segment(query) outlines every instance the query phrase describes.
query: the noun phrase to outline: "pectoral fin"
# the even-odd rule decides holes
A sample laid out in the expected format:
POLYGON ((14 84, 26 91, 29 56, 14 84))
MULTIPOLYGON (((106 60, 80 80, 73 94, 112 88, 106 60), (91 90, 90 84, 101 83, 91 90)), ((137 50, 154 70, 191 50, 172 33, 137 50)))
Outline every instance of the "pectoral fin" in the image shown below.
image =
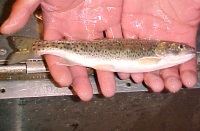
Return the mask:
POLYGON ((144 65, 156 64, 161 60, 159 58, 155 57, 147 57, 145 58, 141 58, 139 61, 140 63, 144 65))
POLYGON ((114 71, 112 70, 116 67, 112 65, 101 64, 103 65, 97 65, 91 68, 97 69, 96 70, 109 71, 114 71))
POLYGON ((80 64, 73 61, 68 60, 64 60, 66 61, 61 63, 59 62, 55 63, 58 65, 65 66, 73 66, 80 65, 80 64))

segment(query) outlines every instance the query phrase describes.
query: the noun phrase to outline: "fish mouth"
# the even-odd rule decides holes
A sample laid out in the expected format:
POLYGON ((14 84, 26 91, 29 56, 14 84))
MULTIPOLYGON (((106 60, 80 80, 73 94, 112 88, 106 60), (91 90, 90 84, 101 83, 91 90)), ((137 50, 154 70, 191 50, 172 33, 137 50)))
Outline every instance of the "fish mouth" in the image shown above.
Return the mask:
POLYGON ((196 54, 196 50, 194 49, 189 49, 191 50, 187 50, 180 53, 179 55, 184 55, 182 56, 187 55, 192 55, 196 54))
POLYGON ((189 50, 182 52, 179 54, 177 54, 179 55, 174 57, 174 61, 179 60, 181 62, 182 61, 184 61, 182 62, 187 61, 193 58, 194 56, 195 58, 196 52, 194 49, 190 49, 192 50, 189 50))
POLYGON ((178 55, 169 54, 163 57, 164 56, 160 56, 160 58, 162 58, 168 61, 185 61, 193 58, 196 54, 196 50, 192 49, 188 50, 186 50, 177 54, 178 55))

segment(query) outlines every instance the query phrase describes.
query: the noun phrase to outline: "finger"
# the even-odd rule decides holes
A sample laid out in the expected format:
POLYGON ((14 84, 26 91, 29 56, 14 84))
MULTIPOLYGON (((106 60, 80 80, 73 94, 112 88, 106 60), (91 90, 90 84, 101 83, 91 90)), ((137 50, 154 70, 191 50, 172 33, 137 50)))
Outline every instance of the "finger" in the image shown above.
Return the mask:
MULTIPOLYGON (((55 81, 61 86, 67 86, 71 85, 72 81, 72 78, 69 70, 67 66, 62 66, 57 64, 60 63, 64 63, 65 61, 59 57, 51 55, 45 55, 45 58, 51 74, 55 81)), ((52 29, 46 28, 44 30, 44 39, 48 40, 52 40, 61 39, 62 37, 58 32, 52 29)))
MULTIPOLYGON (((130 28, 129 24, 123 24, 123 30, 124 38, 128 38, 131 39, 129 38, 133 39, 137 39, 139 37, 135 34, 137 34, 137 32, 133 32, 136 30, 130 30, 130 28)), ((142 73, 133 73, 132 72, 131 77, 134 81, 134 82, 139 83, 141 83, 144 79, 144 74, 142 73)), ((127 20, 126 15, 121 16, 123 17, 123 23, 127 23, 128 22, 124 20, 127 20)))
POLYGON ((144 76, 144 74, 142 73, 135 73, 131 74, 131 76, 132 80, 133 79, 135 83, 139 83, 143 82, 144 76))
POLYGON ((130 74, 126 73, 118 73, 119 78, 123 80, 130 78, 130 74))
POLYGON ((164 85, 163 81, 159 75, 158 72, 147 72, 149 73, 144 73, 144 81, 147 85, 149 87, 155 92, 159 92, 163 90, 164 89, 164 85))
POLYGON ((101 89, 102 94, 106 97, 111 97, 115 94, 116 90, 115 80, 114 73, 110 72, 101 71, 97 71, 97 75, 99 84, 101 89))
MULTIPOLYGON (((107 97, 112 97, 115 93, 116 89, 115 80, 114 73, 110 72, 102 71, 97 71, 97 75, 99 84, 103 95, 107 97)), ((106 33, 106 37, 109 38, 122 38, 121 27, 121 25, 120 24, 116 24, 115 26, 109 28, 105 31, 106 33)))
POLYGON ((190 88, 191 88, 195 86, 198 80, 197 75, 197 69, 196 58, 193 59, 185 63, 181 64, 179 68, 180 68, 180 75, 182 82, 183 83, 185 87, 190 88))
POLYGON ((168 68, 161 70, 161 75, 163 79, 164 83, 164 84, 166 88, 167 89, 171 92, 178 92, 182 86, 182 83, 179 76, 178 66, 174 67, 168 68))
POLYGON ((134 10, 132 6, 135 5, 134 1, 128 0, 130 1, 124 0, 123 7, 123 9, 121 21, 122 25, 122 30, 124 38, 138 39, 139 38, 138 35, 139 34, 137 28, 136 30, 134 26, 133 28, 133 20, 134 22, 136 18, 135 15, 127 15, 131 13, 129 12, 132 10, 134 10), (131 6, 131 9, 130 8, 131 6))
POLYGON ((60 63, 64 63, 64 60, 61 58, 56 56, 50 55, 45 55, 45 58, 49 69, 51 74, 54 79, 58 84, 58 85, 62 87, 69 86, 72 84, 72 78, 69 70, 67 66, 59 65, 57 64, 60 63))
POLYGON ((88 76, 87 71, 85 67, 77 66, 72 66, 74 67, 70 67, 70 71, 72 75, 73 83, 73 88, 74 90, 80 98, 80 99, 84 101, 88 101, 92 98, 93 94, 93 92, 91 84, 88 76))
POLYGON ((116 24, 115 26, 111 27, 110 27, 105 31, 106 33, 106 37, 109 38, 122 38, 121 24, 116 24))
POLYGON ((22 0, 17 0, 14 4, 12 8, 11 14, 10 14, 9 18, 5 21, 1 27, 1 33, 6 34, 10 34, 15 32, 19 30, 24 27, 28 20, 30 16, 37 7, 40 4, 41 0, 26 0, 28 1, 22 0))

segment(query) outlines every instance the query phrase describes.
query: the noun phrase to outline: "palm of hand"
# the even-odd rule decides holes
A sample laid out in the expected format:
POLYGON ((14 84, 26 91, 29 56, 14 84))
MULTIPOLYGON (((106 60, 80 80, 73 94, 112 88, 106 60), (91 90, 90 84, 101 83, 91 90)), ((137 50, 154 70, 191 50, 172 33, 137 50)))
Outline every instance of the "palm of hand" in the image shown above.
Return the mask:
POLYGON ((45 30, 54 30, 54 31, 67 39, 94 39, 103 37, 103 33, 102 32, 106 30, 110 27, 121 24, 120 23, 121 13, 122 8, 121 7, 121 1, 115 2, 114 3, 110 0, 106 1, 105 0, 99 1, 86 1, 82 0, 76 1, 73 0, 69 1, 63 0, 59 2, 54 2, 50 0, 46 0, 46 1, 41 3, 43 11, 44 22, 45 26, 45 30))

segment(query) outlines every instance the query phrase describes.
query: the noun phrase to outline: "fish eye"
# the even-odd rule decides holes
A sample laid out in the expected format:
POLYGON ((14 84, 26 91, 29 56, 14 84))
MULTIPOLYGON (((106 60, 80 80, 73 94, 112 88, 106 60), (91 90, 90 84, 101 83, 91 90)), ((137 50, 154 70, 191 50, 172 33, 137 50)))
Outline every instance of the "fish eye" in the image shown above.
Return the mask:
POLYGON ((181 45, 179 46, 181 49, 184 48, 183 44, 179 44, 181 45))

